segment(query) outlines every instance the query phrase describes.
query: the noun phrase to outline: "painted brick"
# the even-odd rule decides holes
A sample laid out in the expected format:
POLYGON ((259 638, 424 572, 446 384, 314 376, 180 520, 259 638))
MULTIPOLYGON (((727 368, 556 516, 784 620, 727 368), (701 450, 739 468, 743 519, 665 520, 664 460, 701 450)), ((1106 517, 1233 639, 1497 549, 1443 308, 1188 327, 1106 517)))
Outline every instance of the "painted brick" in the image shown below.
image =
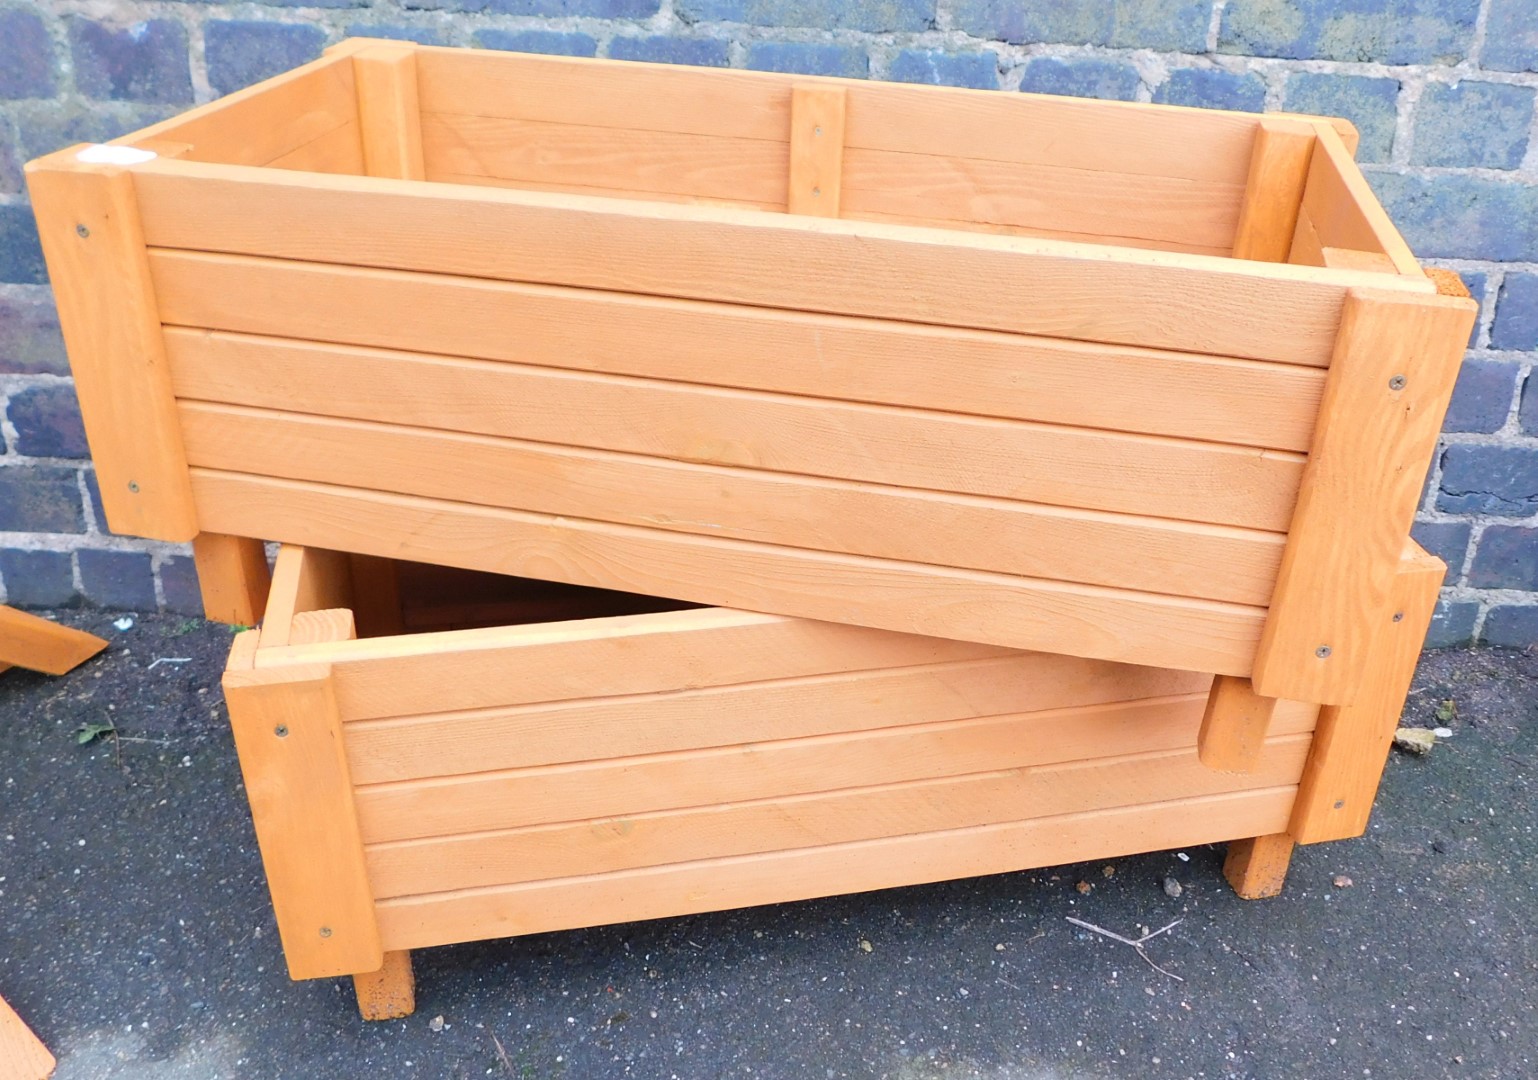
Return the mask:
POLYGON ((919 31, 931 28, 935 21, 935 0, 678 0, 674 8, 685 21, 725 21, 767 26, 808 27, 832 30, 854 30, 872 32, 919 31))
POLYGON ((1486 297, 1488 281, 1488 274, 1482 271, 1458 270, 1458 275, 1463 281, 1471 296, 1480 306, 1480 314, 1476 316, 1475 322, 1470 332, 1469 344, 1472 348, 1477 342, 1486 309, 1486 297))
POLYGON ((210 84, 219 94, 227 94, 305 63, 318 57, 326 40, 325 31, 314 25, 243 20, 209 22, 205 28, 205 56, 210 84))
POLYGON ((938 50, 906 49, 895 56, 887 77, 898 82, 944 85, 982 89, 995 89, 998 84, 998 58, 992 53, 953 54, 938 50))
POLYGON ((1486 39, 1481 58, 1481 65, 1487 69, 1516 72, 1538 72, 1538 6, 1530 0, 1492 0, 1488 17, 1486 39))
POLYGON ((0 469, 0 532, 83 533, 85 528, 75 469, 55 466, 13 466, 0 469))
POLYGON ((1021 91, 1104 99, 1134 100, 1142 78, 1135 67, 1125 62, 1096 57, 1063 59, 1054 57, 1038 57, 1025 64, 1020 87, 1021 91))
POLYGON ((0 295, 0 374, 68 374, 69 370, 53 302, 49 296, 19 297, 0 295))
POLYGON ((1509 415, 1521 369, 1518 365, 1506 362, 1466 359, 1461 367, 1443 427, 1444 431, 1490 433, 1500 430, 1509 415))
POLYGON ((158 121, 183 110, 175 105, 120 105, 112 107, 90 106, 67 103, 49 103, 45 105, 29 105, 18 110, 17 131, 21 157, 26 160, 78 143, 104 142, 158 121))
POLYGON ((1472 530, 1471 524, 1467 522, 1435 522, 1417 521, 1412 525, 1411 534, 1413 539, 1430 553, 1442 559, 1449 567, 1447 580, 1453 582, 1458 580, 1466 557, 1472 530))
POLYGON ((94 468, 85 470, 83 475, 88 499, 97 529, 110 535, 124 535, 115 533, 109 526, 104 509, 97 475, 94 468))
POLYGON ((1492 180, 1472 175, 1453 173, 1417 176, 1369 171, 1368 178, 1391 217, 1417 255, 1423 258, 1473 258, 1497 261, 1538 261, 1538 186, 1492 180))
POLYGON ((43 551, 0 550, 0 576, 4 581, 10 605, 20 607, 61 607, 77 599, 74 587, 71 555, 65 552, 43 551))
POLYGON ((1457 63, 1468 55, 1481 0, 1229 0, 1220 23, 1218 49, 1223 52, 1298 59, 1325 59, 1396 64, 1457 63))
POLYGON ((20 193, 24 188, 24 179, 22 171, 17 129, 9 117, 0 116, 0 195, 20 193))
POLYGON ((20 204, 0 205, 0 282, 27 284, 46 284, 48 280, 40 246, 35 220, 30 207, 20 204))
POLYGON ((1456 85, 1436 82, 1427 84, 1415 111, 1411 160, 1414 165, 1518 169, 1525 154, 1538 91, 1525 87, 1466 80, 1456 85))
POLYGON ((180 23, 160 18, 120 27, 80 17, 68 19, 68 33, 78 89, 88 97, 104 100, 162 103, 189 103, 193 100, 186 31, 180 23))
POLYGON ((477 47, 538 54, 592 57, 596 55, 597 47, 596 39, 587 34, 536 30, 520 31, 488 30, 477 31, 473 39, 477 47))
POLYGON ((869 58, 864 49, 852 46, 791 42, 755 42, 748 47, 747 67, 755 70, 859 78, 867 78, 869 71, 869 58))
POLYGON ((165 610, 180 614, 202 617, 204 610, 194 560, 188 557, 177 556, 165 560, 160 567, 160 574, 165 610))
POLYGON ((617 59, 700 66, 725 67, 729 64, 728 45, 725 41, 710 39, 697 39, 662 36, 646 37, 617 37, 610 42, 609 56, 617 59))
POLYGON ((1264 108, 1266 89, 1264 82, 1257 75, 1250 73, 1236 73, 1214 68, 1182 68, 1171 72, 1168 79, 1154 93, 1153 100, 1160 103, 1199 107, 1260 112, 1264 108))
POLYGON ((354 23, 346 28, 347 37, 366 37, 415 42, 424 45, 442 45, 445 41, 441 33, 433 28, 408 26, 354 23))
POLYGON ((1102 0, 1088 3, 1052 2, 1021 3, 1017 0, 956 0, 952 7, 954 25, 974 36, 1016 43, 1058 43, 1156 49, 1204 53, 1211 8, 1210 0, 1102 0))
POLYGON ((1505 350, 1538 350, 1538 274, 1513 272, 1507 274, 1498 296, 1495 315, 1491 330, 1491 348, 1505 350))
POLYGON ((1524 384, 1519 411, 1519 426, 1524 434, 1538 437, 1538 378, 1530 372, 1524 384))
POLYGON ((20 454, 38 457, 71 458, 88 458, 89 452, 77 400, 72 386, 56 384, 26 389, 11 395, 8 416, 17 433, 16 449, 20 454))
POLYGON ((92 604, 111 609, 154 611, 156 604, 151 556, 145 553, 120 551, 82 550, 77 555, 84 597, 92 604))
POLYGON ((1315 115, 1344 117, 1354 123, 1362 137, 1356 158, 1362 162, 1385 162, 1390 159, 1397 121, 1397 102, 1400 86, 1398 79, 1308 72, 1296 72, 1288 77, 1285 90, 1285 106, 1288 111, 1315 115))
POLYGON ((1512 605, 1493 606, 1486 616, 1481 635, 1481 641, 1486 645, 1518 648, 1527 647, 1538 641, 1538 606, 1512 605))
POLYGON ((4 42, 4 48, 0 48, 0 99, 13 100, 32 98, 51 98, 57 93, 56 56, 46 28, 37 11, 25 6, 0 6, 0 42, 4 42))
POLYGON ((1437 509, 1456 514, 1486 514, 1505 517, 1526 517, 1538 511, 1538 447, 1457 444, 1448 447, 1443 456, 1440 489, 1437 498, 1437 509))
POLYGON ((1426 648, 1444 648, 1467 644, 1472 640, 1474 627, 1480 607, 1479 602, 1458 602, 1442 599, 1437 604, 1425 644, 1426 648))
POLYGON ((1480 540, 1469 571, 1468 585, 1475 588, 1538 590, 1538 529, 1507 525, 1492 525, 1485 530, 1480 540))

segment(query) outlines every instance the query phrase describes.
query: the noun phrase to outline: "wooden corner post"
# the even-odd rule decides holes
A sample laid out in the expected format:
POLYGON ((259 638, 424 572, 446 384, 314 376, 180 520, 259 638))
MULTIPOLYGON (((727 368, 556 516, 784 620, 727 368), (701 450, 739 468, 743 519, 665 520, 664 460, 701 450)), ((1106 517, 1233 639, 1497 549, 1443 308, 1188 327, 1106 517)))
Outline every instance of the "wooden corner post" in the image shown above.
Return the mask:
POLYGON ((358 112, 366 175, 407 180, 425 180, 415 47, 408 43, 367 42, 351 53, 356 85, 358 112))
POLYGON ((1317 138, 1313 124, 1297 119, 1266 117, 1258 123, 1248 177, 1232 252, 1233 258, 1281 263, 1288 260, 1301 208, 1311 160, 1317 138))
POLYGON ((270 585, 270 572, 263 544, 261 540, 201 532, 193 541, 193 552, 205 615, 210 621, 250 627, 260 623, 265 612, 270 585))
MULTIPOLYGON (((29 188, 108 523, 118 533, 185 543, 198 532, 186 459, 130 165, 81 159, 87 148, 74 147, 27 164, 29 188)), ((155 156, 148 151, 101 147, 108 157, 155 156)))

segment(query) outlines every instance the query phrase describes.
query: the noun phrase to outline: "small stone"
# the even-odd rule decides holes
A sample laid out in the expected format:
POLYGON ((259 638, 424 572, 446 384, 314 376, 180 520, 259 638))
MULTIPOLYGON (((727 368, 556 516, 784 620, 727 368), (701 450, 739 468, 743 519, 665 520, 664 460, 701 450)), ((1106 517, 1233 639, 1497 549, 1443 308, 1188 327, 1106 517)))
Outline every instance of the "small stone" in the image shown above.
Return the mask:
POLYGON ((1338 888, 1348 888, 1352 887, 1354 883, 1351 877, 1344 875, 1336 875, 1333 879, 1333 885, 1338 888))
POLYGON ((1177 852, 1176 857, 1183 862, 1190 862, 1190 856, 1184 852, 1177 852))
POLYGON ((1438 727, 1433 730, 1434 735, 1439 739, 1444 739, 1452 737, 1454 733, 1451 728, 1443 727, 1438 727))
POLYGON ((1103 877, 1107 879, 1114 877, 1116 871, 1114 865, 1107 865, 1103 868, 1102 873, 1103 877))
POLYGON ((132 629, 135 624, 135 620, 127 615, 114 621, 113 626, 120 631, 126 631, 132 629))
POLYGON ((430 1020, 428 1026, 430 1031, 434 1033, 441 1033, 446 1027, 445 1021, 443 1015, 437 1015, 430 1020))
POLYGON ((1165 894, 1172 899, 1177 899, 1181 897, 1184 891, 1182 885, 1173 877, 1166 876, 1163 880, 1162 887, 1165 894))
POLYGON ((859 947, 863 952, 868 953, 873 952, 873 946, 870 941, 863 938, 859 940, 859 947))
POLYGON ((1425 755, 1434 747, 1437 737, 1436 733, 1433 729, 1417 728, 1398 728, 1394 734, 1394 745, 1401 750, 1418 755, 1425 755))
POLYGON ((1003 943, 996 943, 993 949, 997 952, 1004 952, 1006 947, 1003 943))
POLYGON ((1077 891, 1081 894, 1087 895, 1091 893, 1093 889, 1093 885, 1086 881, 1079 881, 1076 886, 1077 891))

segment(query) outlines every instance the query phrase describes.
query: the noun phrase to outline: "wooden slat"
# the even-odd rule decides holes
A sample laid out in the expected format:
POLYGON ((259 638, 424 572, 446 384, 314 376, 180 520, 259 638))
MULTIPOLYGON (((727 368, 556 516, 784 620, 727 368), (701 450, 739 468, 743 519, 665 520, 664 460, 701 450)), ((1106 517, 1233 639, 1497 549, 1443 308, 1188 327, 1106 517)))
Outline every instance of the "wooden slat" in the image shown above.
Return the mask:
POLYGON ((1385 212, 1336 132, 1326 125, 1317 125, 1318 142, 1310 164, 1302 205, 1323 246, 1382 253, 1388 256, 1399 273, 1413 280, 1425 280, 1419 264, 1385 212))
POLYGON ((93 634, 62 625, 8 606, 0 605, 0 664, 6 667, 17 666, 53 675, 63 675, 107 647, 107 641, 93 634))
POLYGON ((1399 294, 1354 289, 1348 303, 1316 433, 1253 678, 1257 693, 1341 705, 1355 700, 1388 596, 1477 308, 1469 299, 1442 297, 1408 299, 1399 294))
POLYGON ((790 213, 832 218, 838 217, 840 212, 846 108, 845 89, 809 84, 798 84, 792 88, 790 110, 789 167, 787 209, 790 213))
POLYGON ((200 532, 193 540, 193 552, 205 617, 213 621, 247 627, 260 623, 264 615, 271 583, 271 574, 262 540, 200 532))
POLYGON ((368 784, 608 758, 622 758, 718 746, 1046 710, 1155 697, 1202 695, 1211 677, 1194 673, 1119 665, 1041 653, 1022 653, 984 659, 777 679, 728 686, 684 688, 639 695, 609 696, 597 677, 590 699, 351 722, 345 732, 354 782, 368 784), (629 722, 642 714, 645 724, 629 722))
POLYGON ((134 177, 122 167, 80 162, 74 148, 29 163, 26 171, 41 242, 47 264, 107 520, 113 532, 178 542, 190 541, 198 533, 165 355, 162 332, 139 219, 134 177))
POLYGON ((1345 268, 1369 272, 1394 274, 1398 272, 1389 256, 1379 252, 1364 252, 1351 249, 1332 247, 1321 247, 1320 252, 1324 266, 1336 268, 1345 268))
POLYGON ((10 1080, 44 1080, 52 1074, 56 1064, 54 1056, 33 1033, 4 999, 0 997, 0 1076, 10 1080))
POLYGON ((336 552, 289 544, 280 549, 273 571, 271 591, 265 619, 261 631, 261 642, 264 650, 290 645, 295 616, 302 612, 348 607, 352 601, 347 557, 336 552))
POLYGON ((1078 244, 1099 244, 1154 251, 1164 251, 1227 258, 1231 257, 1231 242, 1211 246, 1191 244, 1184 239, 1149 239, 1144 237, 1104 234, 1090 234, 1059 229, 1021 226, 986 222, 936 218, 912 214, 896 215, 871 212, 851 212, 846 209, 841 216, 851 220, 864 220, 894 224, 979 232, 1001 235, 1060 240, 1078 244))
POLYGON ((1233 257, 1271 262, 1287 262, 1293 239, 1316 140, 1315 126, 1304 122, 1269 117, 1262 119, 1256 133, 1249 175, 1233 245, 1233 257))
POLYGON ((251 477, 195 469, 194 486, 205 529, 237 533, 263 531, 287 543, 328 544, 351 551, 665 596, 724 607, 743 608, 1018 648, 1046 650, 1131 663, 1242 675, 1250 672, 1264 611, 1251 607, 793 549, 402 496, 251 477))
POLYGON ((376 971, 384 961, 367 878, 330 673, 325 667, 290 666, 277 672, 255 670, 252 664, 258 634, 249 631, 239 635, 222 683, 243 777, 289 972, 295 980, 376 971))
POLYGON ((1306 206, 1300 208, 1294 233, 1289 251, 1289 262, 1293 264, 1321 267, 1326 265, 1323 248, 1318 232, 1313 223, 1306 206))
POLYGON ((355 637, 356 631, 351 609, 336 609, 312 610, 296 612, 292 621, 288 644, 296 646, 345 640, 355 637))
MULTIPOLYGON (((875 317, 1318 364, 1331 349, 1346 286, 1361 277, 1351 272, 1121 249, 717 208, 251 169, 156 159, 134 169, 147 238, 156 246, 464 275, 875 317)), ((1431 292, 1431 283, 1393 278, 1406 291, 1431 292)))
POLYGON ((986 772, 877 787, 855 787, 802 796, 772 796, 765 799, 487 833, 373 845, 366 854, 375 899, 613 872, 650 866, 937 831, 1292 784, 1296 784, 1310 742, 1305 734, 1269 741, 1253 773, 1239 778, 1218 774, 1202 766, 1191 749, 1100 758, 1036 768, 986 772))
POLYGON ((407 43, 390 44, 372 44, 353 53, 352 60, 358 95, 358 113, 366 175, 407 180, 425 179, 423 142, 416 76, 415 47, 407 43))
MULTIPOLYGON (((1322 371, 1287 365, 890 322, 488 282, 472 279, 155 250, 150 259, 163 319, 185 326, 390 348, 746 388, 1294 450, 1308 449, 1323 386, 1322 371), (409 321, 389 316, 400 310, 413 313, 409 321)), ((197 341, 173 331, 166 335, 181 396, 228 401, 202 365, 175 362, 195 344, 238 366, 256 362, 261 345, 215 337, 197 341)))
POLYGON ((1199 759, 1210 769, 1227 772, 1248 772, 1259 760, 1267 733, 1279 704, 1278 700, 1257 695, 1248 680, 1219 676, 1214 682, 1206 704, 1197 743, 1199 759))
POLYGON ((744 856, 557 881, 388 900, 378 906, 381 932, 389 948, 408 948, 812 898, 1067 863, 1221 841, 1236 833, 1258 835, 1283 829, 1295 789, 1286 787, 1120 809, 758 855, 744 856))
POLYGON ((361 156, 361 137, 358 123, 350 120, 344 124, 265 163, 265 168, 353 175, 358 175, 362 172, 361 156))

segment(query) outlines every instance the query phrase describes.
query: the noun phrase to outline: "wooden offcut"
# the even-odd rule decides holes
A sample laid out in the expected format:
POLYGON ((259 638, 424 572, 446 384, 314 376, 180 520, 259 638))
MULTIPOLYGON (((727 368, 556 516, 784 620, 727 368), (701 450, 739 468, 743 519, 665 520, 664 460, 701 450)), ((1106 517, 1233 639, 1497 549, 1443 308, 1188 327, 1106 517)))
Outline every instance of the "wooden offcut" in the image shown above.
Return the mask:
POLYGON ((43 1080, 52 1075, 56 1063, 53 1055, 4 999, 0 997, 0 1078, 7 1080, 43 1080))
POLYGON ((63 675, 107 647, 108 642, 94 634, 57 624, 49 620, 0 604, 0 670, 14 666, 54 675, 63 675))

